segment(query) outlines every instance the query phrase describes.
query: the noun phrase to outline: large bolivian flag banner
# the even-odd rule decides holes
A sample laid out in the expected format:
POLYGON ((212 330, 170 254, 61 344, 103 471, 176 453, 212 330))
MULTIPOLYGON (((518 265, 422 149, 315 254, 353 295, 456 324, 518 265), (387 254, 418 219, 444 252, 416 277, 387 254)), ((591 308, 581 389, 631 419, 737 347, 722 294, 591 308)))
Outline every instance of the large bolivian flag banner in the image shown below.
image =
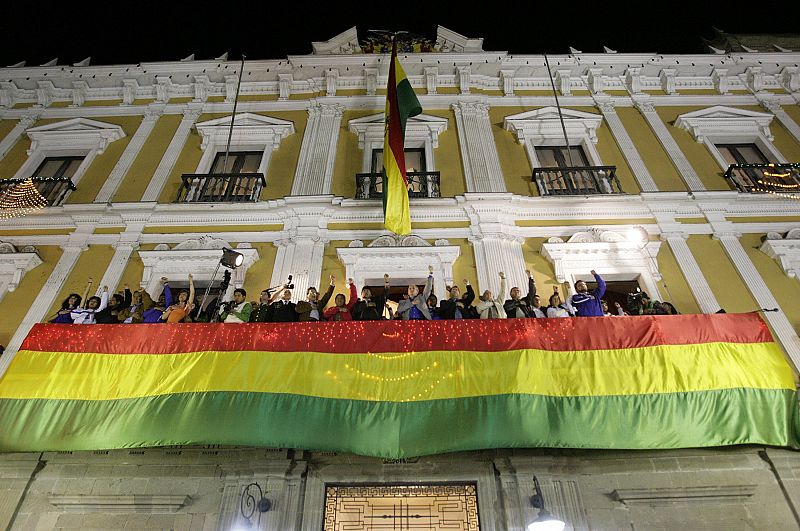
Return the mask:
POLYGON ((0 451, 86 450, 193 444, 246 445, 324 450, 393 458, 475 449, 526 447, 652 449, 754 444, 797 447, 798 408, 793 373, 763 321, 755 314, 615 318, 528 319, 409 322, 400 321, 274 324, 36 325, 0 382, 0 451))
POLYGON ((411 228, 404 146, 405 130, 407 119, 422 113, 422 108, 397 57, 396 44, 393 42, 387 87, 387 93, 385 111, 385 131, 383 155, 383 192, 384 228, 400 235, 410 234, 411 228))

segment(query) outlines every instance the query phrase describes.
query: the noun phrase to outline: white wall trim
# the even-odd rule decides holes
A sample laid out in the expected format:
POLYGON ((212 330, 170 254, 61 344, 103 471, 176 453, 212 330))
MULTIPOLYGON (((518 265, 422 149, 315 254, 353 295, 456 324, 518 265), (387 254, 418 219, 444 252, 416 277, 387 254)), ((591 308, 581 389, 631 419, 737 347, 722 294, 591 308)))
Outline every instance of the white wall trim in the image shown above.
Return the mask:
POLYGON ((0 242, 0 303, 6 293, 15 291, 27 272, 43 263, 35 248, 31 246, 27 246, 18 251, 12 244, 8 243, 0 242))
POLYGON ((793 278, 800 279, 800 229, 796 228, 789 231, 785 237, 776 232, 769 232, 760 249, 763 252, 777 261, 788 277, 793 278))

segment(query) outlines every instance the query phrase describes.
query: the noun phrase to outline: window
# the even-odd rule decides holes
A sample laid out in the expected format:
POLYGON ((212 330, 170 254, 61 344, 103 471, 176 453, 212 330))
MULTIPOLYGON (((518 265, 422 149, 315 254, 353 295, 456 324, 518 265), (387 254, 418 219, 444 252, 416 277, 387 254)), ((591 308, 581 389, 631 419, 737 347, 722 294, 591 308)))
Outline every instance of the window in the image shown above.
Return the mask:
POLYGON ((606 169, 589 169, 590 165, 582 145, 567 146, 536 147, 536 155, 541 167, 534 170, 540 191, 550 195, 571 194, 575 193, 586 194, 611 193, 612 187, 608 179, 610 175, 606 169), (547 171, 547 168, 563 168, 563 170, 555 171, 547 171))
MULTIPOLYGON (((412 149, 405 149, 404 151, 407 173, 419 172, 423 173, 426 172, 426 165, 425 150, 422 148, 416 148, 412 149)), ((373 173, 380 173, 383 168, 383 149, 374 149, 373 153, 371 171, 373 173)))
POLYGON ((542 147, 536 147, 537 155, 541 167, 559 167, 563 168, 570 167, 589 166, 588 161, 582 146, 570 146, 569 153, 566 146, 542 147))
POLYGON ((717 148, 727 163, 731 164, 765 164, 769 162, 767 158, 755 143, 746 143, 744 144, 715 144, 717 148))
POLYGON ((31 177, 38 178, 67 178, 72 179, 81 163, 83 162, 84 156, 71 156, 69 157, 48 157, 44 159, 33 173, 31 177))
POLYGON ((229 152, 226 164, 225 152, 220 152, 216 154, 208 177, 199 179, 193 184, 196 188, 195 194, 191 194, 195 201, 204 202, 227 201, 250 201, 260 183, 261 177, 258 172, 263 152, 257 151, 243 151, 241 152, 229 152), (241 174, 254 174, 249 176, 241 174))
POLYGON ((227 163, 225 166, 225 152, 221 152, 217 153, 209 173, 214 174, 258 173, 259 167, 263 153, 260 151, 245 151, 241 152, 229 152, 227 163))

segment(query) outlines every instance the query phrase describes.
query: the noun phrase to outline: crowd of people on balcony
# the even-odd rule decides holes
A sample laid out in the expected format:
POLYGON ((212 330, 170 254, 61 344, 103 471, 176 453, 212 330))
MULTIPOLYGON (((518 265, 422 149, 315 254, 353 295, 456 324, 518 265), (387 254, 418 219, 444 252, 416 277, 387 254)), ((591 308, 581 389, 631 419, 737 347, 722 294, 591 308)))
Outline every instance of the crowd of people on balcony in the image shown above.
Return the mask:
POLYGON ((145 289, 133 291, 126 284, 122 292, 109 295, 108 287, 104 286, 99 296, 87 297, 92 285, 91 278, 82 295, 72 293, 63 302, 61 307, 49 322, 81 324, 201 322, 215 321, 227 323, 380 320, 389 317, 400 320, 446 320, 469 319, 592 317, 637 315, 673 315, 679 313, 671 303, 651 300, 644 291, 628 294, 626 306, 614 301, 613 313, 604 297, 607 285, 600 275, 591 270, 597 286, 591 290, 584 280, 576 281, 572 295, 562 299, 558 286, 554 287, 547 306, 543 306, 531 270, 526 271, 528 283, 526 296, 519 287, 512 287, 506 300, 506 280, 504 272, 499 272, 499 289, 496 293, 488 289, 476 298, 476 293, 468 280, 464 279, 464 292, 457 286, 447 286, 448 298, 441 301, 433 294, 434 279, 431 267, 423 290, 411 283, 393 312, 389 307, 387 298, 391 288, 389 275, 384 275, 383 295, 373 296, 370 287, 363 287, 359 298, 354 280, 348 278, 346 285, 348 296, 340 293, 333 297, 336 286, 336 277, 330 274, 330 283, 322 297, 315 287, 307 288, 305 301, 292 302, 292 285, 287 283, 277 289, 263 289, 258 301, 247 302, 247 292, 241 288, 233 289, 233 299, 217 305, 213 300, 204 310, 196 296, 193 276, 188 274, 189 290, 181 289, 175 301, 167 277, 161 277, 162 292, 155 301, 145 289), (332 296, 335 303, 329 305, 332 296))

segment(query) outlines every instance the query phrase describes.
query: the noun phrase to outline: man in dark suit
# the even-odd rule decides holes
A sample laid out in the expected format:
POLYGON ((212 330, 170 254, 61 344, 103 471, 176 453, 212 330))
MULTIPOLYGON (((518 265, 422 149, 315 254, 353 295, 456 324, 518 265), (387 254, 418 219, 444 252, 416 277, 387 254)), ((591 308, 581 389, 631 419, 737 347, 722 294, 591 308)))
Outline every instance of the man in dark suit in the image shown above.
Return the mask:
POLYGON ((298 315, 295 303, 291 302, 292 291, 286 288, 282 293, 280 299, 272 303, 269 308, 269 322, 294 322, 298 321, 298 315))
POLYGON ((519 287, 513 287, 510 292, 511 298, 505 301, 504 305, 504 309, 508 318, 524 318, 537 317, 534 308, 534 300, 537 290, 534 279, 530 270, 525 270, 528 277, 528 293, 523 299, 519 287))
POLYGON ((252 304, 252 312, 250 315, 250 322, 269 322, 270 296, 269 290, 262 290, 260 297, 260 302, 252 304))
POLYGON ((460 289, 456 286, 449 287, 449 298, 441 301, 439 307, 439 314, 442 319, 462 319, 477 318, 475 311, 471 304, 475 297, 475 294, 469 280, 464 280, 466 292, 461 298, 460 289))

